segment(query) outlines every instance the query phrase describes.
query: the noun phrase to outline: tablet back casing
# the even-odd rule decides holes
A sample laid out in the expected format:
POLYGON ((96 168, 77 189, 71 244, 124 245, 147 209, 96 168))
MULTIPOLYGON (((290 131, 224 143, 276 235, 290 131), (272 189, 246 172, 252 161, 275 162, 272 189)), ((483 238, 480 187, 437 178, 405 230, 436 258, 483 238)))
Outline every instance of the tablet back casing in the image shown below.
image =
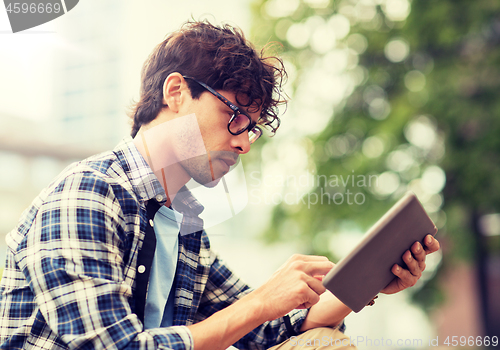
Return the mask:
POLYGON ((396 263, 403 267, 407 267, 402 258, 403 253, 409 249, 414 242, 419 240, 423 245, 423 240, 427 234, 436 235, 437 229, 414 194, 409 192, 399 201, 367 232, 360 243, 327 274, 323 280, 324 286, 353 311, 358 312, 366 306, 372 299, 376 295, 396 277, 391 271, 392 266, 396 263))

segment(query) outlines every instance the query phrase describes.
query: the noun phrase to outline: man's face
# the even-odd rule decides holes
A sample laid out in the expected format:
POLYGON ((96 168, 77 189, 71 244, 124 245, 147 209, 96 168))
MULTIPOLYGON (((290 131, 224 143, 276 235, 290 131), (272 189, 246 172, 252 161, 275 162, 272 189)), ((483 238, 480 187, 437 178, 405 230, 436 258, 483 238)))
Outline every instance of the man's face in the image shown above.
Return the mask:
MULTIPOLYGON (((233 112, 228 106, 208 91, 204 91, 198 99, 192 99, 180 109, 181 115, 195 114, 201 135, 206 152, 202 155, 192 157, 194 145, 199 144, 194 140, 190 140, 189 137, 178 140, 181 144, 178 150, 179 154, 180 164, 188 174, 192 178, 197 182, 208 187, 212 187, 216 185, 222 177, 229 171, 230 167, 236 163, 239 155, 247 153, 250 149, 250 144, 248 134, 248 130, 238 135, 232 135, 228 130, 228 124, 233 112)), ((236 104, 235 94, 227 91, 217 91, 234 104, 236 104)), ((260 115, 260 110, 253 113, 248 113, 247 109, 244 109, 253 121, 257 121, 260 115)))

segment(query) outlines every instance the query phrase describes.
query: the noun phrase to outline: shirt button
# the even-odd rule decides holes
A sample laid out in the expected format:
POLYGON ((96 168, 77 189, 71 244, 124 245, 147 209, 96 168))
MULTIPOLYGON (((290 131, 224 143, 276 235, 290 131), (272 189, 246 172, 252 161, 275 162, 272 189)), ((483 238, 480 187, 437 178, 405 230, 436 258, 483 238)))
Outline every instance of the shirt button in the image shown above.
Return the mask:
POLYGON ((161 195, 157 195, 156 198, 157 201, 160 202, 163 200, 163 196, 161 195))
POLYGON ((143 273, 145 272, 146 268, 144 265, 140 265, 138 268, 138 273, 142 274, 143 273))
POLYGON ((154 227, 154 222, 151 218, 149 221, 150 226, 153 227, 154 227))
POLYGON ((140 196, 144 198, 146 197, 146 192, 142 191, 144 192, 140 192, 140 196))

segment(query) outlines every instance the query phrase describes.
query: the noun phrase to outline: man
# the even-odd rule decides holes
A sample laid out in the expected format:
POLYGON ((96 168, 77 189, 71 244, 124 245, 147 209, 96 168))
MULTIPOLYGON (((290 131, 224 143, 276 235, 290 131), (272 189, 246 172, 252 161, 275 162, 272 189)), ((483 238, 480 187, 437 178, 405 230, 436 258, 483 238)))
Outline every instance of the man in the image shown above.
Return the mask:
MULTIPOLYGON (((324 257, 296 255, 281 267, 266 284, 253 291, 233 274, 211 249, 198 214, 203 210, 184 185, 191 179, 213 188, 262 133, 259 125, 275 131, 279 123, 275 108, 281 102, 280 85, 284 70, 270 58, 260 57, 237 29, 227 26, 220 28, 205 22, 188 23, 157 46, 144 65, 140 100, 133 108, 132 138, 126 138, 113 150, 70 166, 38 196, 24 213, 18 225, 7 237, 8 253, 1 285, 0 314, 0 349, 224 349, 233 343, 236 347, 261 349, 290 346, 285 342, 292 336, 316 337, 326 335, 342 339, 343 319, 351 311, 322 286, 321 279, 334 265, 324 257)), ((382 291, 389 294, 408 288, 417 281, 425 267, 425 254, 439 249, 439 243, 429 236, 425 248, 416 242, 403 257, 408 269, 394 266, 393 272, 398 277, 382 291)))

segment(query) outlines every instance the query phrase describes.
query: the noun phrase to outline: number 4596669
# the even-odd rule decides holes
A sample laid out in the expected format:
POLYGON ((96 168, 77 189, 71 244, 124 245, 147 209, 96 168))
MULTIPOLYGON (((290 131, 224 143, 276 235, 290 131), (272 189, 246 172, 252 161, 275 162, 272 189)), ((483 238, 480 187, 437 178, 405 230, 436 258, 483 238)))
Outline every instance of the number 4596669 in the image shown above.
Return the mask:
POLYGON ((449 346, 457 347, 458 346, 486 346, 486 347, 490 346, 497 347, 499 342, 497 336, 483 336, 485 337, 479 336, 475 337, 471 336, 467 337, 463 336, 449 336, 444 340, 444 345, 449 346))
POLYGON ((8 13, 13 13, 17 14, 22 13, 26 14, 29 13, 59 13, 61 10, 61 5, 58 3, 53 3, 55 4, 49 3, 9 3, 6 9, 8 13))

